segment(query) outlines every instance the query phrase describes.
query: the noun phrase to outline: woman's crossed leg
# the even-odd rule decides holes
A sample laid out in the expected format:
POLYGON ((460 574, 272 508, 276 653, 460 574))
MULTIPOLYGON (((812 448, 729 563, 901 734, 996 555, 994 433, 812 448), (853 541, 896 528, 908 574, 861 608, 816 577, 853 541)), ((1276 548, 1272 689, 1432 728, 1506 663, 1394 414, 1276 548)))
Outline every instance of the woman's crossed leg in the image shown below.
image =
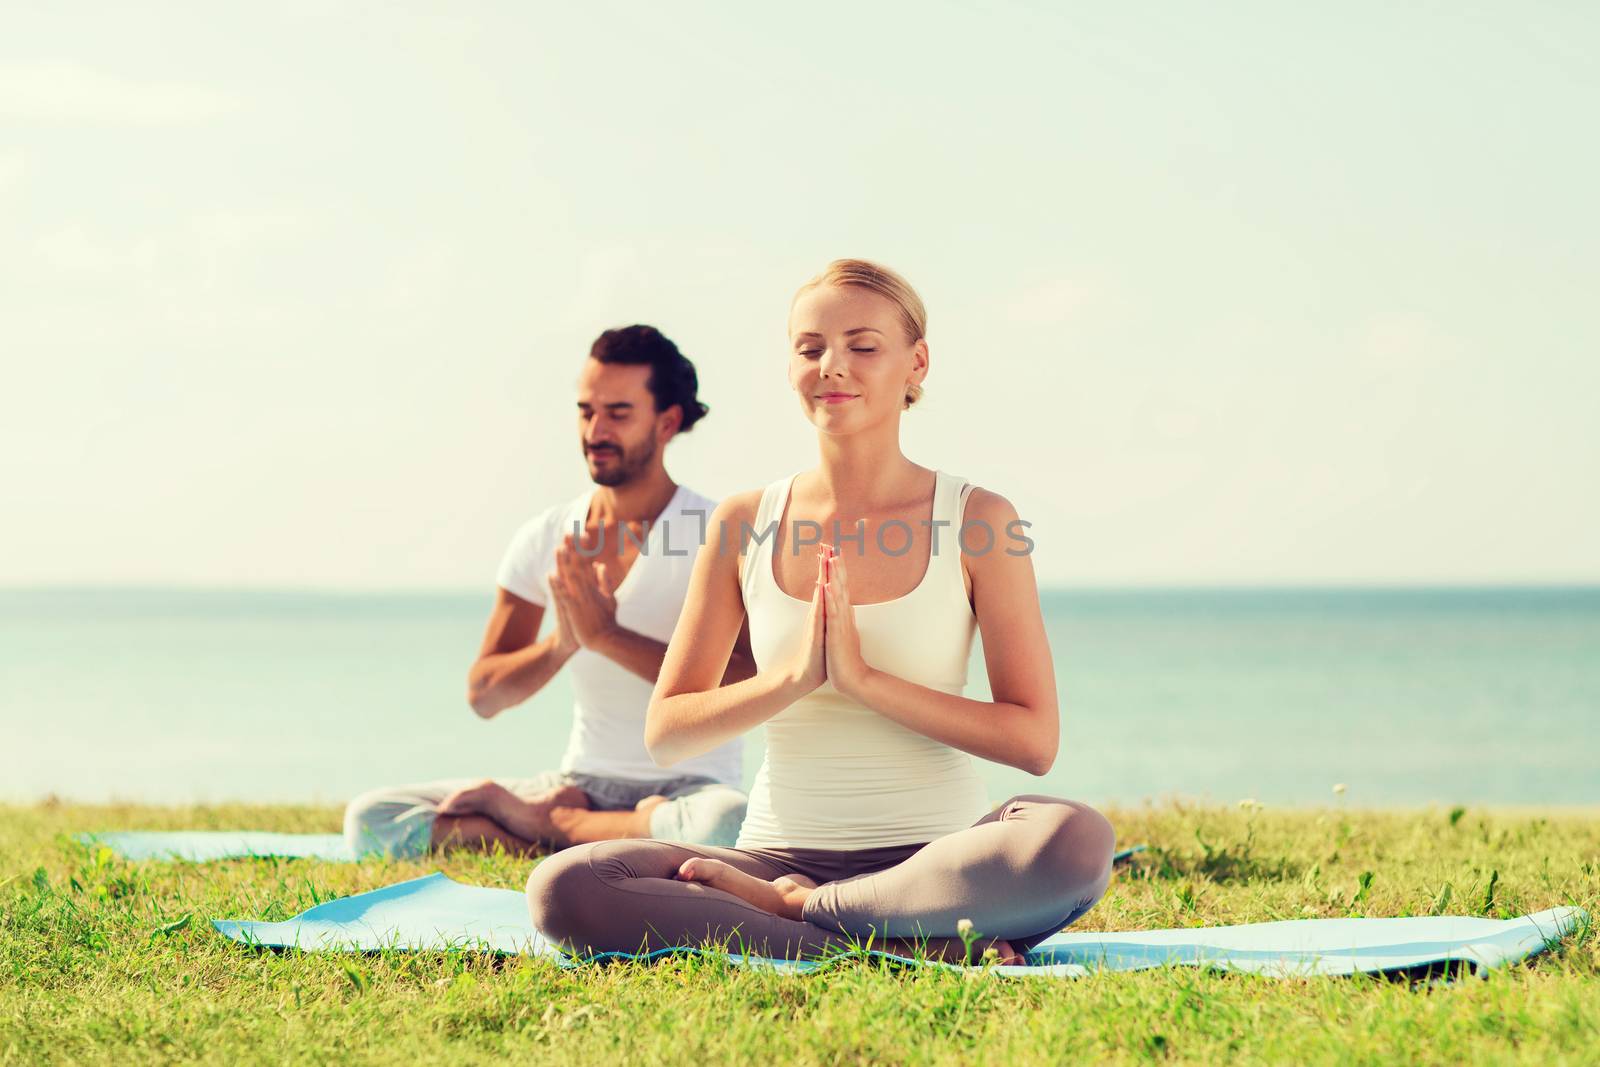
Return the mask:
POLYGON ((637 951, 714 942, 764 955, 795 958, 868 943, 886 950, 961 958, 967 946, 956 938, 965 919, 984 947, 994 947, 1003 960, 1023 952, 1081 916, 1102 896, 1110 875, 1114 835, 1105 817, 1084 804, 1040 796, 1018 796, 967 829, 941 837, 899 863, 817 886, 799 864, 785 862, 780 853, 694 847, 654 841, 607 842, 563 853, 537 866, 528 886, 534 922, 548 935, 579 951, 637 951))

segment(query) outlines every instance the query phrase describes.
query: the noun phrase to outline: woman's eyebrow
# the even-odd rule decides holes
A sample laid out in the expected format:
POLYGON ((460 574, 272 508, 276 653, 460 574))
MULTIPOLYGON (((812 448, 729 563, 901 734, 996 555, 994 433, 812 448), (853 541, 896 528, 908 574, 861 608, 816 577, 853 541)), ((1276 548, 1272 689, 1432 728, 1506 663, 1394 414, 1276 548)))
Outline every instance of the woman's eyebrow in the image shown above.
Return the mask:
MULTIPOLYGON (((848 337, 867 332, 873 332, 882 335, 883 331, 870 327, 863 326, 847 330, 844 335, 848 337)), ((823 334, 812 331, 806 331, 793 335, 796 342, 809 339, 823 339, 823 334)))
MULTIPOLYGON (((845 338, 852 338, 859 333, 884 333, 876 326, 857 326, 852 330, 845 330, 845 338)), ((821 338, 822 335, 813 330, 806 330, 795 334, 795 342, 803 338, 821 338)))

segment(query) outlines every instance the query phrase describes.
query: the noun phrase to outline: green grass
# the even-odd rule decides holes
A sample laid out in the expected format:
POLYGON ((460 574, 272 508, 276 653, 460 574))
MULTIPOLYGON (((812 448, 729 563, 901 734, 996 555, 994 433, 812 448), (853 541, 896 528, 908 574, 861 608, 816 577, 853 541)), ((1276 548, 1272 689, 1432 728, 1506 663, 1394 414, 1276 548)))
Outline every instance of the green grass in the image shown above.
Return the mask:
MULTIPOLYGON (((713 958, 565 970, 547 962, 456 953, 353 956, 261 953, 224 940, 209 928, 210 917, 286 918, 318 902, 441 869, 460 881, 520 889, 528 869, 522 860, 459 854, 407 864, 250 860, 208 864, 130 863, 73 843, 70 834, 88 829, 239 828, 326 832, 338 828, 332 809, 275 807, 146 808, 51 805, 0 808, 0 1063, 190 1061, 477 1063, 494 1057, 575 1064, 912 1062, 1083 1063, 1126 1060, 1350 1062, 1596 1062, 1600 1057, 1600 945, 1587 928, 1529 964, 1454 983, 1411 983, 1369 978, 1278 981, 1174 969, 1056 981, 1013 981, 849 963, 810 978, 746 972, 713 958)), ((1573 903, 1600 917, 1600 819, 1595 812, 1276 812, 1171 805, 1110 812, 1123 842, 1148 841, 1153 849, 1120 875, 1080 929, 1127 929, 1341 915, 1514 914, 1573 903)))

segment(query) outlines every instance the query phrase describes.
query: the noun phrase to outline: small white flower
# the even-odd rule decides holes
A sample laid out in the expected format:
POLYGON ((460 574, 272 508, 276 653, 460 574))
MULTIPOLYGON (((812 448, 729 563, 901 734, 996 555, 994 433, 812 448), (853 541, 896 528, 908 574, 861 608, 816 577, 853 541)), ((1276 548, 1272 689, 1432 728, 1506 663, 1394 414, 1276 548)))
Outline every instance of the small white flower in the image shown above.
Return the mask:
POLYGON ((1239 801, 1238 806, 1241 810, 1251 811, 1260 809, 1262 806, 1259 801, 1253 798, 1246 798, 1239 801))
POLYGON ((958 920, 957 925, 957 931, 960 936, 964 938, 970 936, 974 929, 974 923, 969 919, 963 918, 958 920))
POLYGON ((1340 783, 1333 785, 1332 790, 1335 795, 1343 795, 1347 790, 1347 785, 1343 783, 1340 783))

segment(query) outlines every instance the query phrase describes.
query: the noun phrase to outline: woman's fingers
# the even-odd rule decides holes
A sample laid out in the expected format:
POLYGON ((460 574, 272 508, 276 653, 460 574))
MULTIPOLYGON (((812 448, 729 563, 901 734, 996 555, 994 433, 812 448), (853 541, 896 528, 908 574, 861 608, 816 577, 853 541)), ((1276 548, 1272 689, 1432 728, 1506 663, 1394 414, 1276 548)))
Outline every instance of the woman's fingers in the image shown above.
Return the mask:
POLYGON ((834 611, 830 561, 827 545, 821 545, 818 550, 819 572, 820 570, 819 586, 824 614, 830 616, 834 611))
POLYGON ((827 613, 827 606, 826 602, 827 586, 822 577, 822 563, 819 555, 819 576, 815 585, 811 611, 811 626, 813 642, 819 644, 823 641, 825 634, 825 621, 827 613))

